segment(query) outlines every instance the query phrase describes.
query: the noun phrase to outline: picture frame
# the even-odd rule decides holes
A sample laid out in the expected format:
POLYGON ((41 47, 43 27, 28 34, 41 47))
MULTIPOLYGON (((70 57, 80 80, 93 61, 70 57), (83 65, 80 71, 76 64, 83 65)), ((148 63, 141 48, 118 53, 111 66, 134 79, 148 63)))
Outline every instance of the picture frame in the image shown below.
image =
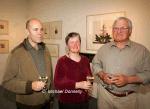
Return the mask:
POLYGON ((8 35, 8 21, 6 20, 0 20, 0 35, 8 35))
POLYGON ((52 21, 54 22, 50 22, 50 30, 49 28, 50 32, 49 31, 50 34, 50 39, 62 39, 62 21, 52 21))
POLYGON ((105 14, 89 15, 86 17, 86 49, 89 50, 97 51, 102 45, 107 43, 111 41, 112 41, 112 27, 114 20, 118 18, 119 17, 125 16, 125 12, 123 11, 121 12, 105 13, 105 14))
POLYGON ((5 54, 9 53, 9 41, 7 40, 0 40, 0 52, 1 54, 5 54))
POLYGON ((44 38, 47 39, 58 39, 58 40, 62 38, 62 21, 54 21, 50 22, 44 22, 43 24, 44 34, 44 38))
POLYGON ((50 23, 49 25, 50 22, 44 22, 43 25, 44 38, 46 39, 50 39, 50 30, 49 32, 50 26, 49 28, 50 23))
POLYGON ((48 48, 51 55, 51 57, 59 57, 59 45, 57 44, 46 44, 46 45, 48 48))

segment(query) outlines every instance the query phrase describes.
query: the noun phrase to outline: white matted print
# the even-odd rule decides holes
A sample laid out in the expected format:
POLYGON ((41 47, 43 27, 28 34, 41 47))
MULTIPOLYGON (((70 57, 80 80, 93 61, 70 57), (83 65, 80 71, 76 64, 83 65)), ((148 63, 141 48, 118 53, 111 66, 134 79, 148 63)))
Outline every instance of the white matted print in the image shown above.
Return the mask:
POLYGON ((50 39, 50 32, 49 34, 50 31, 49 30, 50 26, 49 28, 50 22, 44 22, 43 25, 44 38, 47 39, 47 38, 50 39))
POLYGON ((59 57, 59 45, 57 44, 46 44, 46 46, 47 46, 52 57, 59 57))
POLYGON ((102 45, 111 41, 112 39, 112 26, 115 19, 122 16, 125 16, 125 12, 112 12, 114 13, 110 13, 95 15, 91 15, 87 16, 87 25, 86 29, 87 33, 86 38, 86 49, 89 50, 93 50, 95 51, 99 49, 102 45))
POLYGON ((62 37, 62 21, 53 21, 51 22, 44 22, 43 25, 44 34, 44 38, 49 39, 61 39, 62 37))
POLYGON ((8 21, 6 20, 0 20, 0 35, 8 35, 8 21))
POLYGON ((50 39, 61 39, 62 37, 62 21, 52 21, 54 22, 50 22, 50 39))
POLYGON ((9 52, 9 41, 7 40, 0 40, 0 53, 4 54, 9 52))

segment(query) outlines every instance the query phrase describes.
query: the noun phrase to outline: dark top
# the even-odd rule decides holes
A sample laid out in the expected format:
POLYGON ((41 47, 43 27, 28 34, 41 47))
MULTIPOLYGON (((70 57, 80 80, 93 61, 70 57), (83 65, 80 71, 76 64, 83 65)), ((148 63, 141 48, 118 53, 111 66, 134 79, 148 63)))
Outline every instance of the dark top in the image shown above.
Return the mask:
POLYGON ((63 56, 58 60, 55 71, 54 82, 55 86, 57 90, 62 91, 59 96, 59 101, 63 103, 77 103, 84 102, 88 100, 88 94, 86 90, 80 89, 75 89, 75 83, 81 81, 86 81, 86 76, 88 75, 92 75, 91 72, 89 60, 84 56, 81 55, 81 60, 78 62, 75 61, 71 59, 65 55, 66 56, 63 56))

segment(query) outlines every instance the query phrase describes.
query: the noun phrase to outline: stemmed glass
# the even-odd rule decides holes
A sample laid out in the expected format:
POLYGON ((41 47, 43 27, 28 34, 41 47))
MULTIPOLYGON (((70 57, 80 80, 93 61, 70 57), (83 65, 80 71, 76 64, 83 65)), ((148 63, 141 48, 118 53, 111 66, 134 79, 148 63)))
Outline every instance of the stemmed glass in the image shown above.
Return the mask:
MULTIPOLYGON (((94 79, 94 77, 92 76, 88 76, 90 75, 86 76, 86 80, 92 84, 90 85, 93 85, 94 79)), ((92 89, 90 89, 89 91, 88 89, 88 94, 91 95, 92 95, 92 89)))
MULTIPOLYGON (((113 90, 114 89, 113 84, 109 84, 108 86, 107 84, 107 88, 110 90, 113 90)), ((107 77, 111 80, 112 79, 114 75, 112 74, 107 75, 110 77, 107 77)))
MULTIPOLYGON (((45 83, 49 82, 48 81, 48 76, 44 75, 46 76, 39 76, 39 81, 41 81, 45 83)), ((48 90, 47 85, 45 85, 42 90, 42 93, 44 93, 48 90)))
POLYGON ((88 81, 92 84, 93 84, 94 78, 93 76, 87 76, 86 79, 88 81))
MULTIPOLYGON (((117 67, 120 65, 116 66, 112 66, 114 67, 112 68, 110 74, 109 72, 108 78, 111 80, 116 74, 120 74, 118 72, 120 71, 120 67, 117 67)), ((115 88, 114 85, 115 84, 111 84, 107 85, 107 87, 109 90, 113 90, 115 88)))

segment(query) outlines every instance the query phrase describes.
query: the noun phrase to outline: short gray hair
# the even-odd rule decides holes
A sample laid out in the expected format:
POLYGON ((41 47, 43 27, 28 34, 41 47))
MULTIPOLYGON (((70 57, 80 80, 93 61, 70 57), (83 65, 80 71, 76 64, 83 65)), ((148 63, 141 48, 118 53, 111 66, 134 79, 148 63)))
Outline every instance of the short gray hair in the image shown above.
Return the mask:
POLYGON ((113 28, 114 28, 116 24, 119 20, 123 20, 127 21, 129 29, 132 30, 132 22, 129 18, 125 17, 120 17, 116 19, 113 24, 113 28))

